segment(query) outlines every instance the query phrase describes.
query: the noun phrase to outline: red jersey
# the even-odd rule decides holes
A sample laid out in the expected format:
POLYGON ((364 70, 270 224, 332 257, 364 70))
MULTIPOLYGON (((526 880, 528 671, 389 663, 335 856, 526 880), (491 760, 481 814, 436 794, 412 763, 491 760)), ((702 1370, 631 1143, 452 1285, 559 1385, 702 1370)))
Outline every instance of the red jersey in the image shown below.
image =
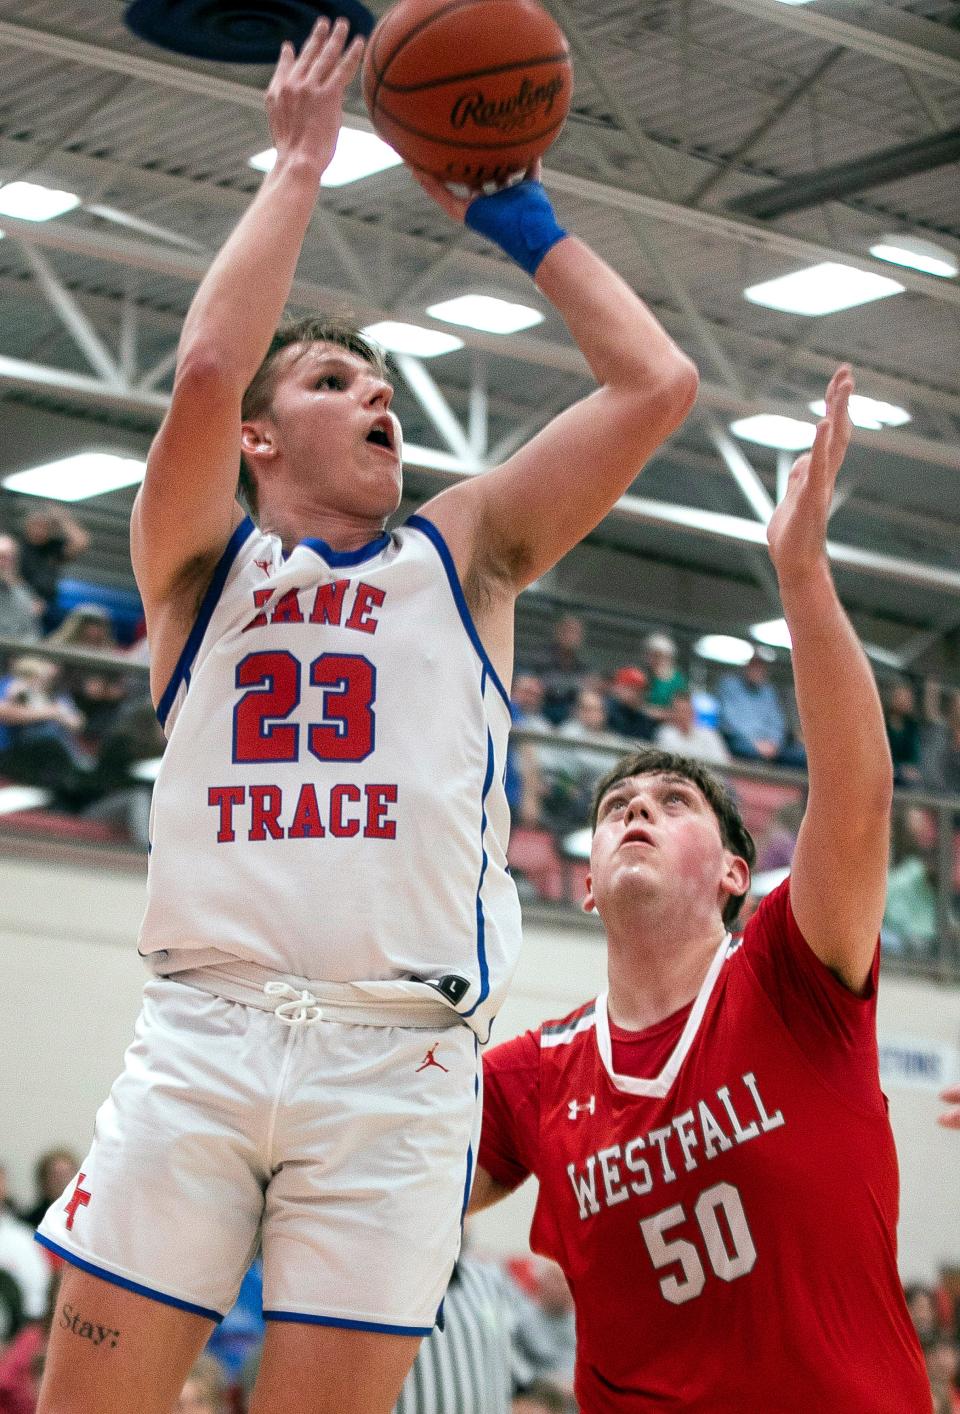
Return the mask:
POLYGON ((879 1082, 875 1019, 878 958, 866 998, 853 996, 815 956, 796 927, 786 883, 766 899, 738 939, 725 938, 692 1005, 642 1033, 619 1032, 609 1024, 605 997, 490 1051, 485 1058, 484 1120, 479 1162, 499 1182, 512 1187, 534 1172, 540 1183, 530 1245, 562 1266, 576 1302, 578 1342, 576 1393, 584 1414, 637 1414, 674 1409, 689 1414, 927 1414, 933 1404, 920 1350, 903 1298, 895 1257, 899 1186, 895 1149, 879 1082))

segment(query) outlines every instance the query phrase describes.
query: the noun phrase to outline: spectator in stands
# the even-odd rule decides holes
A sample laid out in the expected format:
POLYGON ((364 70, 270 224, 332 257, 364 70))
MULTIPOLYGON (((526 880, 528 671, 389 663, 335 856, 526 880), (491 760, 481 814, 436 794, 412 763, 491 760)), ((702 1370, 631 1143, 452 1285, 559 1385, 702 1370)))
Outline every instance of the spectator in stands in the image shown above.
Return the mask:
POLYGON ((657 747, 718 766, 727 765, 730 760, 730 753, 720 733, 715 728, 696 722, 692 698, 687 690, 676 692, 667 711, 667 718, 657 729, 654 740, 657 747))
POLYGON ((617 670, 610 685, 606 705, 606 727, 609 732, 633 741, 646 741, 650 739, 656 723, 644 706, 648 679, 642 668, 627 665, 617 670))
POLYGON ((22 1294, 23 1313, 28 1320, 41 1320, 47 1306, 50 1268, 41 1248, 35 1243, 33 1230, 7 1209, 1 1208, 0 1213, 0 1269, 10 1274, 16 1282, 22 1294))
POLYGON ((888 690, 885 712, 885 722, 893 763, 895 784, 902 787, 916 785, 920 782, 921 739, 920 724, 917 713, 914 687, 907 681, 899 681, 888 690))
POLYGON ((225 1376, 219 1363, 211 1355, 201 1354, 192 1368, 172 1414, 228 1414, 228 1388, 225 1376))
POLYGON ((934 1401, 934 1414, 960 1414, 960 1390, 957 1383, 958 1371, 960 1367, 960 1349, 957 1344, 949 1335, 941 1334, 936 1337, 925 1348, 924 1353, 934 1401))
POLYGON ((649 680, 646 697, 646 704, 651 716, 661 721, 666 719, 667 711, 677 693, 687 690, 687 680, 676 664, 677 649, 674 642, 666 633, 656 632, 648 636, 645 642, 649 680))
POLYGON ((888 951, 909 951, 926 950, 935 942, 938 932, 937 899, 937 854, 936 821, 928 810, 909 808, 896 813, 893 821, 891 845, 892 864, 888 874, 887 893, 881 936, 883 944, 888 951))
MULTIPOLYGON (((94 742, 99 741, 114 723, 119 708, 128 696, 129 684, 123 674, 70 665, 64 670, 63 685, 84 717, 86 734, 94 742)), ((122 656, 108 611, 96 604, 79 604, 48 637, 46 643, 60 647, 75 647, 109 655, 122 656)))
POLYGON ((92 801, 83 812, 85 818, 119 827, 137 848, 146 851, 149 846, 149 822, 154 774, 140 772, 145 763, 157 761, 163 754, 166 741, 149 698, 140 698, 120 707, 113 725, 100 744, 96 761, 88 781, 92 801))
POLYGON ((515 1336, 515 1344, 531 1370, 531 1377, 550 1381, 568 1394, 572 1391, 576 1344, 575 1316, 572 1296, 561 1268, 549 1259, 537 1257, 533 1266, 534 1288, 532 1298, 521 1298, 515 1336))
MULTIPOLYGON (((541 748, 537 743, 511 741, 508 750, 505 786, 512 819, 532 828, 542 823, 542 799, 546 786, 541 765, 541 748)), ((550 732, 554 730, 553 725, 543 714, 544 686, 537 674, 519 671, 514 681, 511 699, 511 715, 513 726, 523 730, 550 732)))
POLYGON ((904 1293, 907 1307, 922 1346, 928 1346, 940 1333, 941 1329, 938 1314, 936 1295, 931 1288, 918 1283, 905 1286, 904 1293))
MULTIPOLYGON (((602 695, 592 688, 584 687, 578 692, 573 715, 557 729, 558 741, 584 744, 567 746, 556 752, 554 782, 565 780, 568 786, 563 824, 583 824, 587 818, 594 786, 615 759, 620 743, 606 732, 606 708, 602 695), (603 750, 600 746, 586 743, 598 738, 608 740, 611 749, 603 750)), ((557 818, 559 802, 551 806, 553 818, 557 818)))
POLYGON ((14 639, 24 643, 36 642, 40 636, 43 605, 21 577, 19 566, 19 550, 15 538, 0 532, 0 638, 14 639))
POLYGON ((568 718, 575 704, 578 692, 589 670, 582 656, 585 633, 582 620, 574 614, 564 614, 555 626, 547 653, 534 667, 544 684, 543 714, 557 726, 568 718))
POLYGON ((733 754, 742 759, 799 767, 806 766, 806 757, 802 746, 790 741, 786 720, 776 687, 769 679, 768 661, 760 650, 756 650, 740 674, 728 673, 721 678, 717 691, 720 713, 719 722, 720 730, 733 754))
POLYGON ((920 766, 922 783, 931 791, 960 796, 960 692, 952 691, 947 696, 945 708, 941 705, 939 684, 926 682, 924 696, 924 721, 921 728, 921 745, 920 766))
POLYGON ((59 1146, 46 1151, 38 1159, 34 1167, 34 1178, 36 1198, 30 1208, 22 1212, 22 1220, 32 1228, 36 1228, 49 1206, 61 1196, 77 1174, 80 1164, 78 1156, 67 1147, 59 1146))
POLYGON ((54 1274, 49 1278, 47 1299, 42 1319, 26 1321, 0 1356, 0 1414, 35 1414, 40 1383, 50 1330, 56 1309, 59 1281, 58 1275, 54 1274))
POLYGON ((49 505, 32 510, 23 522, 20 571, 25 581, 44 604, 43 627, 47 632, 54 627, 58 617, 56 603, 59 582, 64 565, 84 552, 89 547, 89 535, 60 505, 49 505))
POLYGON ((15 659, 9 676, 0 679, 0 773, 19 783, 33 785, 53 791, 64 806, 72 807, 82 795, 83 781, 89 775, 90 761, 81 748, 79 736, 84 721, 72 700, 57 689, 58 668, 56 664, 40 658, 27 656, 15 659))

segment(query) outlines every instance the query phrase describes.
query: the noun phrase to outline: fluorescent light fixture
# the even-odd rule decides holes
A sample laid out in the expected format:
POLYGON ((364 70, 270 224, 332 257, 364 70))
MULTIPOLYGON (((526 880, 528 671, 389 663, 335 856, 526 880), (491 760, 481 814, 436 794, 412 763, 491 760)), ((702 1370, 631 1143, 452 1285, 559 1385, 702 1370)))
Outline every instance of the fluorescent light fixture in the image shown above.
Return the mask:
POLYGON ((80 205, 80 198, 72 193, 24 181, 16 181, 0 187, 0 214, 23 220, 39 222, 47 221, 80 205))
POLYGON ((744 296, 748 301, 787 312, 810 316, 820 316, 902 292, 905 287, 892 279, 836 262, 826 262, 744 289, 744 296))
POLYGON ((908 234, 892 234, 884 236, 878 243, 870 247, 870 253, 877 258, 939 277, 948 278, 958 275, 958 257, 947 249, 929 240, 908 234))
MULTIPOLYGON (((874 430, 879 430, 886 426, 901 426, 911 421, 911 416, 907 410, 896 405, 853 393, 849 400, 849 413, 851 421, 857 426, 874 430)), ((826 415, 826 400, 820 399, 809 404, 810 409, 820 418, 826 415)))
POLYGON ((485 295, 469 294, 430 306, 427 310, 428 314, 440 320, 479 330, 501 334, 510 334, 533 326, 543 321, 544 315, 534 308, 485 295))
POLYGON ((3 486, 15 492, 71 502, 95 496, 141 482, 146 468, 145 461, 111 453, 88 451, 11 474, 3 479, 3 486))
POLYGON ((7 814, 31 810, 46 805, 51 799, 51 793, 47 790, 37 787, 11 785, 0 788, 0 814, 7 814))
POLYGON ((422 358, 432 358, 464 347, 463 340, 453 335, 400 321, 383 321, 365 327, 361 332, 389 352, 411 355, 422 358))
POLYGON ((752 637, 761 643, 777 648, 792 649, 792 640, 784 617, 751 625, 750 630, 752 637))
POLYGON ((701 658, 731 666, 741 666, 750 661, 754 654, 754 647, 746 640, 735 636, 723 634, 708 634, 698 639, 694 645, 694 652, 701 658))
MULTIPOLYGON (((398 153, 375 134, 341 126, 333 158, 321 177, 321 186, 334 187, 348 184, 401 163, 402 159, 398 153)), ((276 162, 276 148, 270 148, 249 158, 249 165, 265 172, 270 171, 276 162)))
POLYGON ((814 440, 816 428, 814 424, 776 414, 757 414, 731 422, 730 429, 738 438, 758 444, 788 451, 799 451, 810 447, 814 440))

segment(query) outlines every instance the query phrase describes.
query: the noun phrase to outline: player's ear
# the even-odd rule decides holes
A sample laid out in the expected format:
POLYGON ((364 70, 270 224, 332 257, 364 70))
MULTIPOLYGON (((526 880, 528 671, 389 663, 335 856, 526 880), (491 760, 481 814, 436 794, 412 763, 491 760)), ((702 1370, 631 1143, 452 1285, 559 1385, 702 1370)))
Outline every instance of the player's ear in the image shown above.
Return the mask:
POLYGON ((588 913, 596 910, 596 904, 592 890, 592 874, 588 873, 585 880, 585 894, 581 904, 581 908, 583 912, 588 913))
POLYGON ((720 884, 725 895, 738 896, 745 895, 749 890, 751 878, 750 867, 743 858, 728 851, 726 857, 726 869, 720 884))
POLYGON ((273 459, 277 454, 277 446, 275 436, 269 425, 264 421, 251 421, 241 423, 241 449, 244 455, 258 458, 273 459))

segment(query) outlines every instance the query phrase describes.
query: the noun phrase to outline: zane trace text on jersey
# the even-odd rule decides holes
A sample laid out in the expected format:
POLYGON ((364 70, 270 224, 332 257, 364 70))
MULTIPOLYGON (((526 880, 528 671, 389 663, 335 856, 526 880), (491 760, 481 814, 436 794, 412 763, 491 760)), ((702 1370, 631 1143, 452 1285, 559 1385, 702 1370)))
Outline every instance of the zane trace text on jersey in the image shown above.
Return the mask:
POLYGON ((245 521, 237 528, 216 572, 158 712, 169 739, 154 794, 147 910, 139 946, 161 973, 238 960, 325 982, 462 977, 456 1008, 484 1037, 514 967, 519 941, 519 908, 505 855, 510 819, 502 781, 510 721, 508 698, 473 625, 449 552, 433 523, 418 516, 355 552, 336 552, 321 540, 305 539, 285 556, 279 540, 245 521))

